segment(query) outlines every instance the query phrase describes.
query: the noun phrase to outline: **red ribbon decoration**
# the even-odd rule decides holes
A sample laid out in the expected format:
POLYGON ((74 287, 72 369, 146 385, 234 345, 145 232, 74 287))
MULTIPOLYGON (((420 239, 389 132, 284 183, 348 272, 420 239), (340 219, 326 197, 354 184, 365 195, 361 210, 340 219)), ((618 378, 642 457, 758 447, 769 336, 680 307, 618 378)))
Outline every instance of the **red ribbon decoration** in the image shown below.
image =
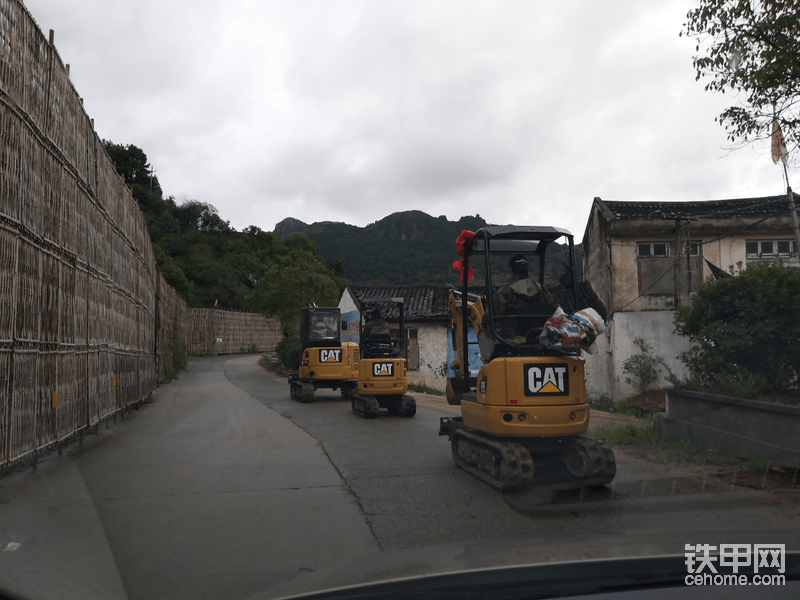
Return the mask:
MULTIPOLYGON (((456 240, 456 249, 458 254, 463 257, 464 255, 464 247, 471 239, 474 234, 474 232, 467 230, 463 230, 456 240)), ((461 273, 460 280, 463 282, 464 278, 463 259, 455 261, 452 265, 453 269, 459 270, 461 273)), ((471 280, 474 278, 473 269, 470 265, 467 275, 467 279, 471 280)))

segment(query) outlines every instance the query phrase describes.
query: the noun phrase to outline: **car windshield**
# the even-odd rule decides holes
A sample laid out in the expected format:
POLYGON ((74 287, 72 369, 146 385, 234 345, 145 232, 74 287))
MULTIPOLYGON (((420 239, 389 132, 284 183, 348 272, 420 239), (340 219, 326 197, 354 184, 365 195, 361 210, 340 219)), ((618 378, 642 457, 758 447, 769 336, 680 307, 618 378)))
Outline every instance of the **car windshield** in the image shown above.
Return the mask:
POLYGON ((800 273, 797 178, 800 11, 798 3, 725 1, 605 2, 314 0, 250 2, 1 0, 0 28, 0 599, 271 600, 294 597, 389 598, 800 597, 800 273), (732 87, 733 105, 710 101, 710 92, 732 87), (751 143, 753 152, 719 152, 721 145, 751 143))

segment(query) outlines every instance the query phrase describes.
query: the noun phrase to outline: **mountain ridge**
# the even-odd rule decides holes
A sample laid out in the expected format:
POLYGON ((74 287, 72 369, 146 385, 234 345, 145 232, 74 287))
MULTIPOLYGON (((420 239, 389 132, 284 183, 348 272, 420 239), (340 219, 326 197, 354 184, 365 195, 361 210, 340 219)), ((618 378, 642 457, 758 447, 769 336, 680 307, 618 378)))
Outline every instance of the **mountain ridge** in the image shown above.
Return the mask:
POLYGON ((316 246, 318 254, 326 260, 341 260, 350 283, 366 285, 395 285, 429 283, 458 283, 458 273, 452 270, 452 262, 458 258, 455 249, 455 239, 464 229, 475 230, 487 224, 479 215, 462 217, 457 221, 450 221, 444 216, 434 217, 417 209, 393 213, 364 227, 356 226, 341 222, 326 221, 309 224, 291 217, 284 219, 275 226, 274 233, 285 239, 295 231, 305 234, 316 246))
MULTIPOLYGON (((458 221, 450 221, 444 216, 434 217, 422 211, 411 210, 393 213, 364 227, 355 226, 341 222, 325 221, 308 224, 292 217, 287 217, 277 224, 273 232, 284 239, 295 231, 306 235, 315 245, 320 256, 326 260, 341 260, 349 283, 366 285, 448 284, 458 286, 460 273, 452 268, 452 263, 460 258, 456 252, 455 240, 464 229, 474 231, 489 224, 479 215, 461 217, 458 221)), ((554 259, 554 269, 560 268, 560 261, 554 259)))

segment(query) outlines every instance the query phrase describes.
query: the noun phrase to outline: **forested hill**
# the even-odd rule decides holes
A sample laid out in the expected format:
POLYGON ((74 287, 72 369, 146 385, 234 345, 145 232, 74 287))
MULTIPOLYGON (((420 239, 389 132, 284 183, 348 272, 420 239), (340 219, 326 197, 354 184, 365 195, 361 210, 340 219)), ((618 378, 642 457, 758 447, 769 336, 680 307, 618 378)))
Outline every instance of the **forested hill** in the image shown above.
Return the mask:
MULTIPOLYGON (((459 285, 459 272, 452 269, 452 264, 457 258, 455 240, 464 229, 474 231, 488 224, 480 215, 462 217, 457 221, 448 221, 445 216, 434 217, 420 211, 406 211, 392 214, 363 228, 338 222, 320 222, 308 224, 293 218, 286 218, 275 226, 274 233, 285 239, 293 232, 303 233, 314 243, 320 256, 327 260, 340 260, 350 283, 361 284, 398 285, 424 283, 440 283, 459 285)), ((561 272, 565 258, 560 251, 548 263, 547 278, 554 282, 561 272)))
POLYGON ((443 215, 437 218, 420 211, 406 211, 392 214, 365 227, 359 227, 337 222, 319 222, 310 225, 289 217, 276 225, 274 233, 285 239, 293 232, 303 233, 314 243, 320 256, 328 260, 342 260, 347 278, 351 283, 396 285, 424 283, 458 283, 458 273, 452 269, 452 264, 458 257, 455 251, 455 240, 464 228, 473 231, 487 224, 479 215, 463 217, 457 221, 449 221, 443 215))
MULTIPOLYGON (((234 230, 212 205, 194 200, 177 205, 172 197, 165 197, 144 152, 134 145, 122 145, 106 142, 106 150, 137 201, 148 227, 156 260, 164 277, 186 300, 190 307, 217 307, 232 310, 248 310, 292 318, 300 308, 314 302, 321 306, 336 306, 347 284, 405 285, 427 283, 459 284, 459 273, 451 267, 457 258, 455 240, 464 229, 474 231, 487 224, 479 215, 462 217, 457 221, 448 221, 445 216, 433 217, 420 211, 398 212, 365 227, 333 222, 307 224, 295 219, 286 219, 277 225, 274 232, 266 232, 252 225, 241 231, 234 230)), ((563 253, 556 253, 548 264, 547 280, 554 282, 562 270, 563 253)))

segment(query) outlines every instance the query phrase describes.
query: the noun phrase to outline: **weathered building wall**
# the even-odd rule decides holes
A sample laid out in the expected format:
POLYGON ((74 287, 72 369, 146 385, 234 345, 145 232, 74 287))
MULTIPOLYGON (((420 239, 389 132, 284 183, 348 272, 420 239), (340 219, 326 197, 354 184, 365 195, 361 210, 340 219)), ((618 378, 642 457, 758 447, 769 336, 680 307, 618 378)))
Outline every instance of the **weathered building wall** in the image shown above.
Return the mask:
MULTIPOLYGON (((684 377, 687 373, 685 367, 678 357, 690 348, 688 340, 674 333, 674 311, 650 311, 648 312, 617 312, 609 323, 606 333, 600 336, 597 341, 599 352, 595 355, 584 354, 586 361, 587 395, 595 399, 605 394, 616 401, 623 401, 639 395, 636 388, 625 381, 627 376, 623 373, 624 364, 632 355, 640 353, 633 341, 638 337, 643 339, 653 347, 652 355, 661 357, 669 368, 679 377, 684 377)), ((670 384, 663 372, 662 376, 653 388, 670 384)))
POLYGON ((423 385, 444 392, 446 385, 447 336, 448 330, 442 323, 416 323, 412 325, 418 329, 419 359, 419 371, 407 371, 409 383, 423 385))

